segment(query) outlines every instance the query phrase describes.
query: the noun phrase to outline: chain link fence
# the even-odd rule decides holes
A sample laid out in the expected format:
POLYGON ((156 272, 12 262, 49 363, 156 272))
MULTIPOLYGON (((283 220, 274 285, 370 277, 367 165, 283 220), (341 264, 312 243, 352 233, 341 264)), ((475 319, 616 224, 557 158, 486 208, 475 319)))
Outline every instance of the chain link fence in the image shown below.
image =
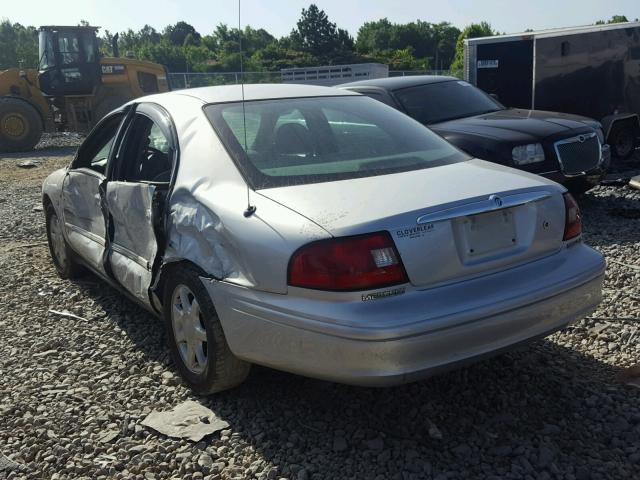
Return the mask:
MULTIPOLYGON (((219 72, 211 73, 189 72, 173 72, 168 74, 168 79, 172 89, 176 90, 181 89, 208 86, 239 84, 244 76, 244 83, 282 83, 282 77, 280 72, 219 72)), ((428 71, 389 71, 389 77, 423 75, 450 75, 452 71, 446 70, 430 70, 428 71)))

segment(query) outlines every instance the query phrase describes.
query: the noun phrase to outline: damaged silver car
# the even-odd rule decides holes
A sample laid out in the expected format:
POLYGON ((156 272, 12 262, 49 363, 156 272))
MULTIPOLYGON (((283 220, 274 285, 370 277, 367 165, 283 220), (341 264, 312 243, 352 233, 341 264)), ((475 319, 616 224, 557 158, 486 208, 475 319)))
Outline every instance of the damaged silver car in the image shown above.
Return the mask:
POLYGON ((52 173, 42 187, 51 255, 58 273, 67 279, 86 267, 164 320, 171 350, 181 375, 195 391, 209 394, 241 383, 254 363, 313 377, 352 384, 379 386, 408 382, 492 354, 555 331, 590 313, 600 301, 605 263, 601 255, 581 242, 581 217, 576 203, 562 186, 538 176, 471 158, 404 114, 357 93, 328 88, 296 85, 245 85, 185 90, 138 99, 105 117, 83 143, 70 167, 52 173))

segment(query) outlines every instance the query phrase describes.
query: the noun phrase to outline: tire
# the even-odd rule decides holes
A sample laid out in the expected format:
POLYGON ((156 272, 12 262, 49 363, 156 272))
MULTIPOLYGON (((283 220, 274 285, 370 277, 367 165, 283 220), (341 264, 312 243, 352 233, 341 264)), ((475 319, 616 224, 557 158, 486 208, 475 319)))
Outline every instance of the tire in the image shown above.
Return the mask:
POLYGON ((633 126, 630 122, 617 122, 612 127, 608 139, 608 141, 611 146, 613 155, 619 159, 626 160, 634 154, 636 146, 635 132, 633 126))
POLYGON ((43 132, 43 126, 41 117, 36 108, 26 101, 19 98, 11 97, 0 97, 0 151, 9 152, 19 152, 32 150, 39 141, 43 132))
POLYGON ((46 208, 46 230, 49 249, 54 266, 59 276, 64 279, 71 279, 79 277, 83 272, 82 266, 74 260, 75 254, 69 247, 63 236, 61 222, 53 206, 50 203, 46 208))
POLYGON ((184 266, 179 266, 169 272, 164 291, 163 304, 168 343, 174 361, 180 374, 193 391, 199 394, 206 395, 233 388, 243 382, 249 373, 251 364, 235 357, 229 348, 220 322, 212 301, 195 268, 184 266))

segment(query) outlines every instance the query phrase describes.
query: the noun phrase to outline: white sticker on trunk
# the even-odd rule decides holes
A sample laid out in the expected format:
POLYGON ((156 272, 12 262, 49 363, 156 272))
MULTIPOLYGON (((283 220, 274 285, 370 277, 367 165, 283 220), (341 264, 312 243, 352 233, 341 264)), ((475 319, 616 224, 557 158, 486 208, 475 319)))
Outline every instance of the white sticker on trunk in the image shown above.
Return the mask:
POLYGON ((498 68, 499 64, 499 60, 495 59, 497 60, 478 60, 477 63, 477 68, 479 69, 498 68))

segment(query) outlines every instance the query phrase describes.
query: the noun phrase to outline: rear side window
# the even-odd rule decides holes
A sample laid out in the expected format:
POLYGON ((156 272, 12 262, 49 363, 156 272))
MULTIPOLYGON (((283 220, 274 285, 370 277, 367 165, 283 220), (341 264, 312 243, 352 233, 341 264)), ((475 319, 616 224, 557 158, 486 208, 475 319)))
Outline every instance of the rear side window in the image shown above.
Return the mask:
POLYGON ((244 116, 242 103, 215 104, 204 107, 208 117, 228 151, 251 186, 256 189, 373 176, 426 168, 461 161, 468 157, 440 137, 403 114, 372 99, 362 96, 345 96, 268 100, 244 102, 244 116))

